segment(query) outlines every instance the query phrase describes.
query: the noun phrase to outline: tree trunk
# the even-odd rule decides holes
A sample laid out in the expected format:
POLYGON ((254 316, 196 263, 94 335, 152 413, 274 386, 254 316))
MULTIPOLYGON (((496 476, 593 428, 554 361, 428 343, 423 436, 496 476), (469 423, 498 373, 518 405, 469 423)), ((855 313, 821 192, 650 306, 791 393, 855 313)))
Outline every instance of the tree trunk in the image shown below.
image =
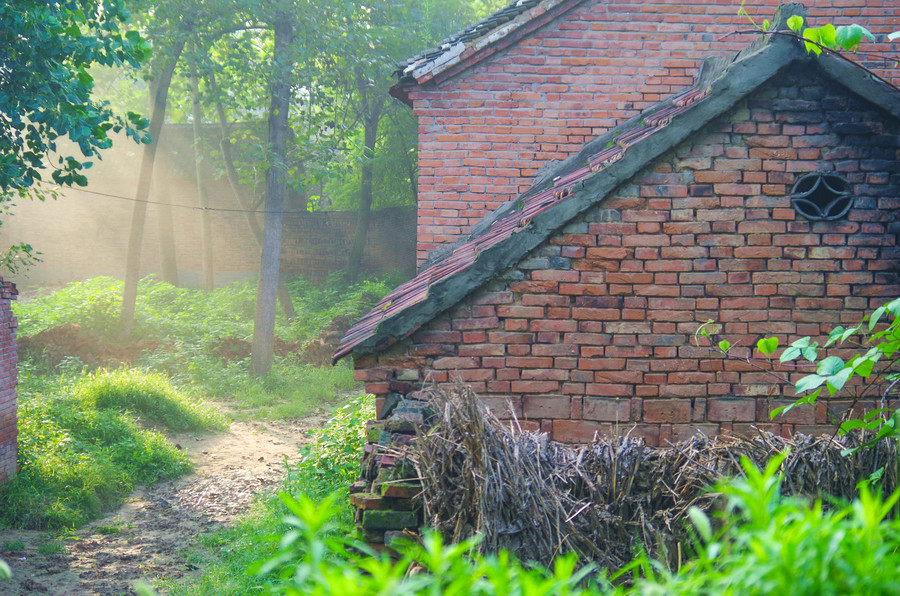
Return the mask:
MULTIPOLYGON (((176 286, 179 284, 177 265, 175 241, 172 209, 168 193, 164 193, 162 187, 163 180, 159 172, 154 170, 151 185, 151 195, 157 203, 157 223, 159 242, 160 276, 161 280, 176 286)), ((150 106, 152 111, 153 99, 156 95, 158 80, 151 82, 150 106)))
MULTIPOLYGON (((256 215, 251 208, 250 203, 241 192, 237 174, 232 155, 226 114, 222 102, 217 99, 216 106, 217 114, 221 129, 221 139, 220 144, 227 178, 231 190, 245 216, 249 228, 258 246, 262 249, 263 239, 263 232, 256 215)), ((286 319, 291 322, 296 316, 291 296, 283 282, 279 281, 277 292, 277 300, 286 319)), ((211 73, 208 80, 211 90, 215 90, 215 75, 211 73)))
POLYGON ((349 254, 347 270, 348 281, 353 282, 358 278, 361 268, 373 200, 373 172, 375 145, 377 138, 377 133, 383 104, 379 101, 364 115, 364 152, 361 170, 360 205, 357 214, 357 223, 356 230, 349 254))
POLYGON ((263 241, 250 369, 251 374, 261 376, 269 372, 273 360, 276 296, 279 277, 284 200, 286 183, 286 142, 288 130, 288 115, 290 104, 290 79, 292 68, 290 56, 293 33, 292 19, 285 11, 277 11, 273 25, 274 31, 272 94, 268 120, 270 165, 267 174, 263 241))
POLYGON ((148 199, 158 141, 165 116, 169 88, 177 61, 184 48, 184 41, 176 41, 172 49, 170 62, 160 72, 151 112, 149 132, 152 142, 144 146, 133 211, 128 245, 122 307, 120 318, 120 332, 123 339, 130 338, 133 329, 138 280, 140 272, 140 261, 148 199))
POLYGON ((201 250, 202 272, 202 288, 207 291, 214 290, 214 270, 212 236, 209 207, 202 174, 202 160, 200 150, 202 121, 203 117, 199 94, 199 81, 196 71, 196 64, 192 64, 191 84, 192 88, 192 110, 194 151, 197 194, 201 220, 201 250))

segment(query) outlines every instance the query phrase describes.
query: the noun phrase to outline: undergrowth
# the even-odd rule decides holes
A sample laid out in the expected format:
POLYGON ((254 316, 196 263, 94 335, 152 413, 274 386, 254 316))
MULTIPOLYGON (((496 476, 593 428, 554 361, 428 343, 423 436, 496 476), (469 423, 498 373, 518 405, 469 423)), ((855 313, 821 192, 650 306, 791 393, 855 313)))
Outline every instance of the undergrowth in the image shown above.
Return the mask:
POLYGON ((191 466, 186 456, 178 450, 159 432, 145 428, 136 422, 136 418, 153 411, 153 407, 142 407, 138 404, 157 403, 179 404, 188 418, 181 421, 172 409, 167 417, 154 417, 153 422, 169 430, 221 428, 225 421, 220 415, 187 399, 159 377, 132 370, 102 372, 84 379, 68 374, 52 377, 29 374, 26 366, 19 388, 19 474, 0 490, 0 526, 36 529, 65 529, 77 527, 119 504, 136 486, 178 476, 190 470, 191 466), (119 388, 128 399, 118 399, 110 388, 119 388))
MULTIPOLYGON (((248 342, 252 339, 256 285, 247 281, 208 291, 180 288, 149 278, 140 281, 135 317, 134 339, 159 341, 157 348, 145 350, 134 364, 139 367, 165 375, 179 388, 199 398, 227 402, 235 417, 241 419, 277 419, 301 417, 327 406, 340 403, 346 395, 359 387, 348 364, 343 362, 333 367, 317 367, 303 363, 295 357, 277 358, 269 374, 261 378, 248 375, 248 359, 226 360, 214 350, 218 343, 226 340, 248 342)), ((29 336, 65 324, 79 325, 83 330, 112 343, 117 340, 122 283, 110 277, 98 277, 68 285, 58 291, 12 305, 19 320, 19 336, 29 336)), ((286 342, 301 345, 316 337, 334 320, 350 323, 374 305, 390 289, 387 281, 364 281, 348 287, 336 276, 319 285, 300 279, 287 283, 298 316, 288 323, 279 309, 276 321, 276 336, 286 342)), ((32 362, 35 369, 53 375, 61 367, 49 365, 38 357, 32 362)), ((80 369, 80 362, 73 356, 71 366, 80 369)))

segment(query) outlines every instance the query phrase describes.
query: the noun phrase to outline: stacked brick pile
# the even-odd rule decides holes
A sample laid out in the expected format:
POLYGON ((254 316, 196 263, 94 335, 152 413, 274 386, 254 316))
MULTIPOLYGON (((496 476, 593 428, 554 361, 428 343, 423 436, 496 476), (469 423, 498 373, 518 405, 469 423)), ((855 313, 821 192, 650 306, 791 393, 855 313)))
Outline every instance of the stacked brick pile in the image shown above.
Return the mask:
POLYGON ((409 399, 394 398, 382 408, 382 418, 377 421, 370 421, 367 426, 368 441, 364 449, 359 480, 351 486, 351 503, 354 508, 356 525, 362 539, 372 545, 389 545, 391 541, 408 530, 416 530, 423 525, 422 507, 417 497, 421 491, 421 485, 417 478, 417 474, 407 455, 409 448, 415 441, 417 432, 427 425, 433 415, 427 402, 416 399, 414 392, 409 399))
POLYGON ((14 284, 0 280, 0 331, 0 485, 11 477, 17 472, 17 435, 16 398, 17 372, 16 335, 17 321, 11 310, 10 303, 16 298, 17 292, 14 284))

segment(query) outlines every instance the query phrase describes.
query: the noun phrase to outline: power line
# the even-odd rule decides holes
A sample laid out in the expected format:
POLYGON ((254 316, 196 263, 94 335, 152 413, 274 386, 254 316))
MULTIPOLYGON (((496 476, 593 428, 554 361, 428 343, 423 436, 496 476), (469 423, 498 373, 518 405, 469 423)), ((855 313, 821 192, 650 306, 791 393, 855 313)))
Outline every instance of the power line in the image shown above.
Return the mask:
MULTIPOLYGON (((177 204, 148 200, 144 200, 91 190, 75 187, 66 187, 60 190, 67 192, 72 190, 84 193, 122 200, 164 206, 202 211, 209 211, 233 213, 246 213, 265 214, 269 212, 262 210, 250 210, 227 208, 204 207, 177 204)), ((284 214, 296 214, 311 213, 307 210, 286 210, 281 212, 284 214)))

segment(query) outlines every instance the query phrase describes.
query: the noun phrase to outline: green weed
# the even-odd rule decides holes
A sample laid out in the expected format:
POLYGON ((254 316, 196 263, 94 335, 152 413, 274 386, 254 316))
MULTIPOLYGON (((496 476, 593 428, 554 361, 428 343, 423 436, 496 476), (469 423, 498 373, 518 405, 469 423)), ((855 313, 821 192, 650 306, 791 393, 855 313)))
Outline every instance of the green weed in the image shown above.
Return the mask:
POLYGON ((24 542, 21 540, 12 540, 8 541, 4 541, 0 546, 0 550, 7 552, 16 552, 24 550, 25 546, 24 542))
POLYGON ((228 424, 227 419, 217 411, 180 393, 163 375, 132 369, 122 369, 113 371, 101 370, 87 376, 77 382, 72 391, 86 409, 113 409, 130 412, 145 420, 175 431, 225 429, 228 424))
POLYGON ((65 544, 57 540, 50 540, 52 541, 45 542, 38 545, 37 549, 39 553, 46 555, 62 554, 66 552, 65 544))

